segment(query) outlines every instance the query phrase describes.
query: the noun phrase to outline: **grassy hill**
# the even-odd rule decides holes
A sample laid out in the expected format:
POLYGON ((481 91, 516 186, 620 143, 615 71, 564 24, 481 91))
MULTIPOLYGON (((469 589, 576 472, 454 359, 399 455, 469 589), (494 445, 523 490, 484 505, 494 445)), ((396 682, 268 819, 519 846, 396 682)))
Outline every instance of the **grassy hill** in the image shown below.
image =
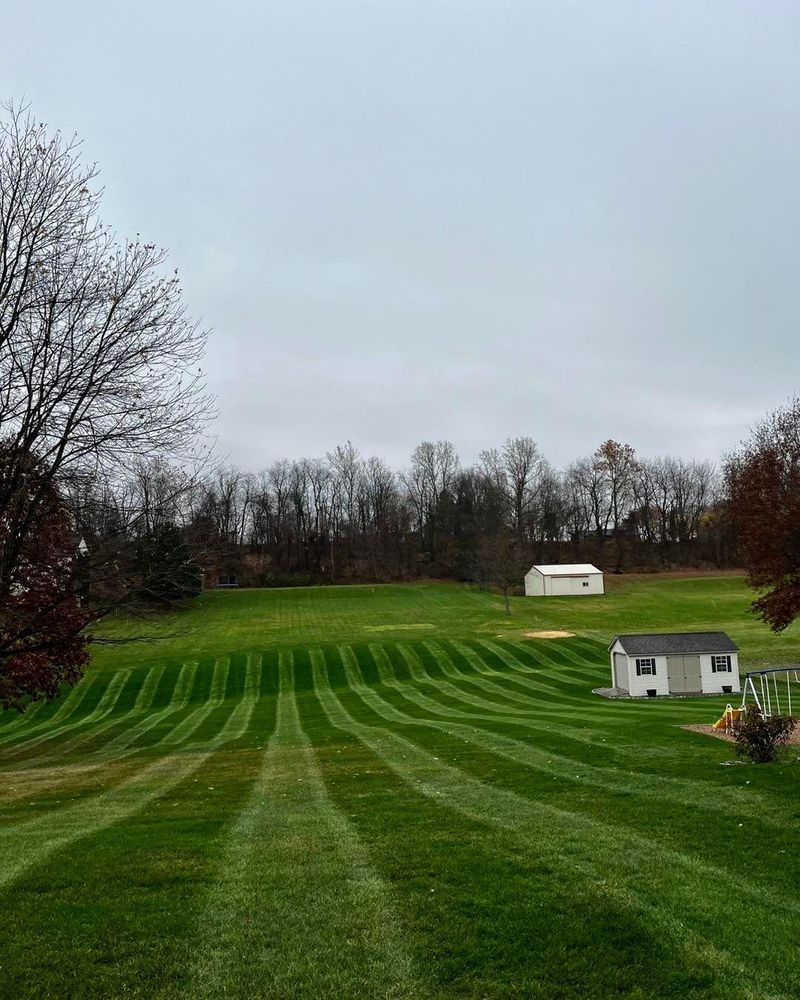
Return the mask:
MULTIPOLYGON (((496 596, 451 584, 208 593, 191 612, 146 624, 159 641, 98 648, 86 680, 52 705, 0 719, 0 997, 450 998, 788 998, 800 994, 797 822, 800 773, 793 756, 773 767, 720 767, 731 747, 678 727, 714 719, 725 699, 609 703, 590 692, 610 680, 605 644, 615 631, 725 628, 742 646, 742 665, 800 661, 800 633, 774 637, 746 612, 750 596, 739 578, 614 580, 606 598, 513 600, 510 620, 496 596), (575 632, 574 639, 535 640, 524 633, 549 628, 575 632)), ((143 626, 119 620, 107 630, 119 637, 143 626)))

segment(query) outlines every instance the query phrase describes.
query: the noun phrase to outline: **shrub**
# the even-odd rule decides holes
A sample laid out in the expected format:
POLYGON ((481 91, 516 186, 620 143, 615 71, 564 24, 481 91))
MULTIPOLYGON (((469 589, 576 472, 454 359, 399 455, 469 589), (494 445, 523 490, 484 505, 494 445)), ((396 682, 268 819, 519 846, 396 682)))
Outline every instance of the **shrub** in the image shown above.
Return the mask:
POLYGON ((736 734, 736 754, 748 757, 752 762, 767 763, 775 760, 778 748, 787 742, 793 731, 797 720, 792 716, 773 716, 765 719, 757 705, 749 705, 736 734))

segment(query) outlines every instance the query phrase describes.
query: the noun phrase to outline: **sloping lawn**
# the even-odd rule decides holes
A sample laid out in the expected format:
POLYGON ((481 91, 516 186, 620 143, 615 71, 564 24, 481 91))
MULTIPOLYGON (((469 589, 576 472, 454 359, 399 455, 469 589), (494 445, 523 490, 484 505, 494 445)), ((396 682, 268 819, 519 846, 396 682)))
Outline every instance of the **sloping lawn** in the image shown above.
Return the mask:
POLYGON ((27 998, 500 998, 788 998, 800 995, 800 855, 795 845, 800 813, 800 768, 791 750, 779 765, 723 767, 731 746, 679 728, 681 723, 713 721, 726 700, 606 701, 590 693, 611 680, 605 645, 616 631, 723 628, 741 644, 743 667, 800 661, 800 632, 774 637, 746 612, 750 596, 739 578, 612 580, 605 598, 513 599, 510 619, 497 596, 451 584, 213 593, 181 616, 107 626, 116 635, 147 631, 158 641, 99 648, 80 687, 22 719, 0 717, 0 996, 27 998), (536 641, 524 633, 546 628, 574 632, 574 638, 536 641))

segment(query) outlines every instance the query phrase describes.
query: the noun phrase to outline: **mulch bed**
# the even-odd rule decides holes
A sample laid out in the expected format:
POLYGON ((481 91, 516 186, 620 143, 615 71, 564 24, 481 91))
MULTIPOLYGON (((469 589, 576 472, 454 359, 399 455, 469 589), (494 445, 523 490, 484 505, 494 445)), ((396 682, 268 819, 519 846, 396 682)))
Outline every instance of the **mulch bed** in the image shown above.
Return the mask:
MULTIPOLYGON (((714 730, 711 724, 687 724, 680 727, 686 730, 702 733, 731 743, 734 742, 734 737, 721 730, 714 730)), ((787 741, 787 745, 800 745, 800 726, 797 726, 787 741)))

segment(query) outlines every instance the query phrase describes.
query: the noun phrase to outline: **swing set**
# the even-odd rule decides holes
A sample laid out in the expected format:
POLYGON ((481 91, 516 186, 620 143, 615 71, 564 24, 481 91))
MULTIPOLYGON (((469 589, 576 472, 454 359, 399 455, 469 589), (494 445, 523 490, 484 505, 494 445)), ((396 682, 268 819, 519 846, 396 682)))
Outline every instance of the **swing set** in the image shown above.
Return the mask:
POLYGON ((722 730, 729 735, 735 733, 743 716, 746 712, 749 704, 757 707, 764 718, 783 715, 791 715, 793 703, 800 708, 800 667, 796 666, 752 671, 747 673, 744 680, 741 705, 738 709, 728 704, 723 715, 712 727, 716 730, 722 730))

